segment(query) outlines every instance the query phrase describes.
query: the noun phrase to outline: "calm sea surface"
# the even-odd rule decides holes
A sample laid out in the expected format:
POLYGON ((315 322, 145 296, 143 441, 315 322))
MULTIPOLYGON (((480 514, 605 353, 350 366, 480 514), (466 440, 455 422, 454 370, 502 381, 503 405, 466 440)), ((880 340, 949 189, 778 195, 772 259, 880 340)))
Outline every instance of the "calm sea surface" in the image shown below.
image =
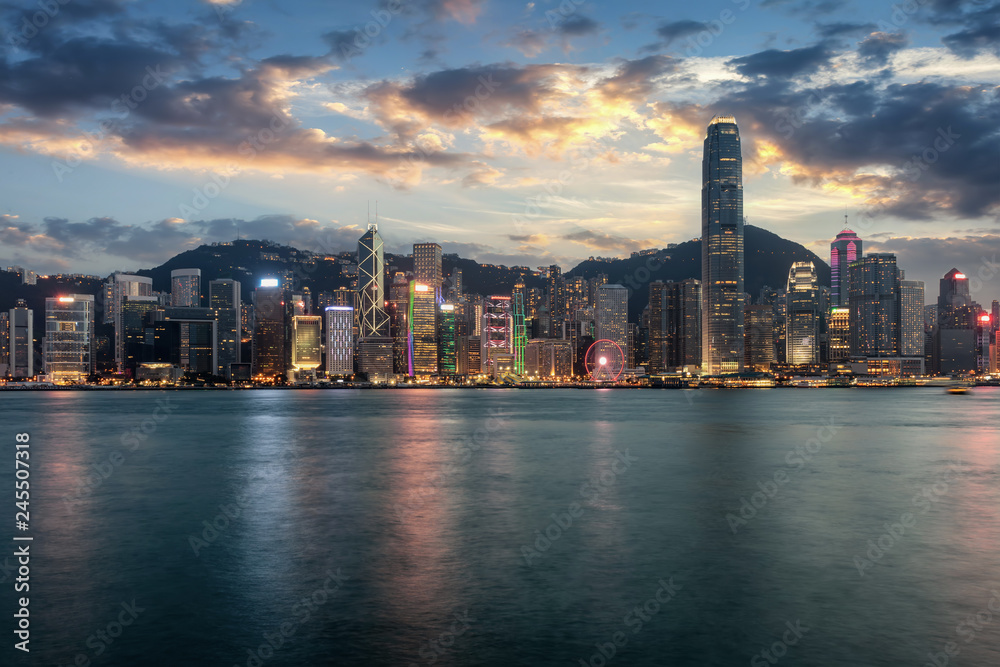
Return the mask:
POLYGON ((854 390, 496 390, 160 392, 41 392, 0 394, 3 508, 1 664, 126 666, 485 665, 915 665, 1000 666, 1000 390, 982 387, 966 397, 923 388, 854 390), (31 656, 13 650, 13 485, 14 433, 31 433, 31 656))

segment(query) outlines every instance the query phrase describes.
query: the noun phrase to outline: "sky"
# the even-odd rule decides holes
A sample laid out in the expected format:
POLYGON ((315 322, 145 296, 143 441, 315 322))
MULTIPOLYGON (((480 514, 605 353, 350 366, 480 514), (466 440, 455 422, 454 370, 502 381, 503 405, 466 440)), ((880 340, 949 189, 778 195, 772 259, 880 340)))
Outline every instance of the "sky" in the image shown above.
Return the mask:
POLYGON ((439 241, 446 251, 493 264, 571 267, 588 256, 615 256, 699 237, 702 142, 708 122, 716 114, 735 115, 743 141, 745 214, 749 221, 829 257, 829 242, 846 224, 866 240, 866 251, 895 252, 907 278, 927 281, 927 302, 937 295, 937 280, 953 266, 968 274, 981 304, 1000 297, 1000 37, 1000 1, 705 0, 699 3, 481 0, 231 1, 21 0, 2 5, 3 55, 0 65, 0 264, 24 266, 39 272, 105 273, 149 267, 203 243, 260 237, 324 253, 353 249, 375 211, 388 251, 407 252, 415 241, 439 241))

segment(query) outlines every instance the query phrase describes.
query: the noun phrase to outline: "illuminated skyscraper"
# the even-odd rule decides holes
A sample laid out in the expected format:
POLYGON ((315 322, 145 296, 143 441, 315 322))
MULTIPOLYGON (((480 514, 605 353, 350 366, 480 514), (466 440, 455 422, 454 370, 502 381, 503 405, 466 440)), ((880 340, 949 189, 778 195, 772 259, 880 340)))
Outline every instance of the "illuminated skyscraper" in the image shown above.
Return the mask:
POLYGON ((873 253, 852 263, 849 268, 851 355, 875 357, 899 357, 899 275, 895 255, 873 253))
POLYGON ((369 224, 367 232, 360 238, 358 246, 358 281, 357 285, 358 301, 359 337, 389 337, 389 319, 385 311, 385 272, 383 242, 375 224, 369 224))
POLYGON ((923 356, 925 351, 924 334, 924 302, 925 298, 924 283, 920 281, 900 280, 900 356, 923 356))
POLYGON ((209 306, 213 311, 218 324, 217 358, 218 364, 217 374, 224 377, 231 377, 231 363, 241 363, 241 285, 239 281, 228 279, 218 279, 209 282, 209 306))
POLYGON ((442 284, 442 248, 438 243, 417 243, 413 245, 414 277, 417 282, 426 285, 439 292, 442 284))
POLYGON ((767 371, 774 362, 774 309, 772 304, 749 305, 745 309, 745 367, 758 371, 767 371))
POLYGON ((388 313, 390 320, 390 331, 393 342, 393 372, 399 374, 409 374, 409 329, 408 318, 410 285, 404 273, 397 271, 389 288, 388 313))
POLYGON ((292 318, 292 371, 314 371, 319 368, 322 362, 322 317, 313 315, 297 315, 292 318))
POLYGON ((18 299, 15 308, 9 310, 8 321, 9 329, 8 346, 9 372, 13 378, 29 378, 34 376, 33 310, 28 308, 24 299, 18 299))
POLYGON ((272 278, 263 280, 254 292, 254 317, 252 347, 252 373, 254 377, 269 378, 286 375, 286 293, 281 287, 278 280, 272 278))
POLYGON ((481 356, 480 360, 481 370, 484 374, 490 374, 493 364, 494 357, 498 354, 508 354, 512 352, 513 344, 513 320, 510 296, 489 296, 484 299, 481 321, 481 356))
POLYGON ((328 306, 325 311, 326 315, 326 371, 328 375, 351 375, 354 370, 354 343, 353 334, 354 312, 353 307, 347 306, 328 306))
POLYGON ((201 270, 194 268, 178 269, 171 271, 171 286, 170 305, 176 307, 201 307, 201 270))
MULTIPOLYGON (((595 337, 598 341, 605 339, 612 341, 618 345, 625 354, 625 362, 628 358, 627 319, 627 311, 628 289, 620 284, 607 284, 601 286, 598 290, 597 306, 595 310, 595 337)), ((598 356, 608 356, 612 354, 612 344, 602 342, 597 351, 598 356)))
POLYGON ((159 298, 154 296, 139 296, 127 295, 122 298, 119 308, 118 317, 118 328, 121 333, 122 366, 121 370, 128 373, 133 373, 139 364, 154 360, 150 355, 151 346, 147 344, 146 331, 149 323, 148 314, 161 309, 159 298))
POLYGON ((514 375, 523 375, 525 371, 525 350, 527 340, 525 318, 525 309, 523 289, 523 283, 519 283, 515 287, 512 298, 513 342, 514 364, 514 375), (520 291, 516 288, 520 286, 520 291))
POLYGON ((445 303, 440 305, 438 317, 438 372, 443 375, 455 375, 457 371, 457 346, 456 323, 456 313, 454 304, 445 303))
POLYGON ((742 372, 744 359, 744 236, 742 161, 739 131, 733 116, 715 116, 708 127, 704 144, 702 202, 702 367, 709 374, 742 372))
POLYGON ((831 244, 831 259, 830 263, 832 288, 831 297, 831 305, 835 307, 849 307, 849 265, 853 262, 862 257, 863 242, 852 230, 843 229, 831 244))
POLYGON ((565 284, 561 272, 561 268, 557 265, 551 265, 548 269, 548 310, 553 322, 553 330, 552 337, 559 337, 553 332, 557 327, 556 323, 561 321, 566 315, 565 310, 565 284))
MULTIPOLYGON (((413 280, 410 284, 410 301, 408 318, 410 329, 411 361, 410 376, 424 376, 436 374, 438 370, 437 327, 437 299, 434 287, 413 280)), ((452 322, 454 321, 452 310, 452 322)))
POLYGON ((850 356, 851 343, 850 328, 850 309, 846 307, 831 308, 828 323, 828 338, 829 362, 846 361, 850 356))
POLYGON ((152 279, 148 277, 119 273, 114 273, 105 283, 104 323, 114 324, 115 330, 115 358, 116 366, 119 372, 123 371, 125 367, 125 334, 122 327, 121 312, 122 304, 124 297, 152 297, 152 279))
POLYGON ((701 283, 695 279, 687 279, 680 282, 654 282, 650 284, 649 339, 649 360, 651 372, 660 372, 678 369, 684 366, 701 366, 701 283))
POLYGON ((87 376, 95 371, 95 359, 93 347, 94 319, 94 297, 90 295, 73 295, 46 298, 45 336, 43 342, 43 355, 46 375, 54 382, 86 382, 87 376))
POLYGON ((820 313, 818 279, 814 264, 810 262, 794 262, 789 271, 786 292, 786 362, 791 365, 814 364, 819 363, 819 335, 820 313))

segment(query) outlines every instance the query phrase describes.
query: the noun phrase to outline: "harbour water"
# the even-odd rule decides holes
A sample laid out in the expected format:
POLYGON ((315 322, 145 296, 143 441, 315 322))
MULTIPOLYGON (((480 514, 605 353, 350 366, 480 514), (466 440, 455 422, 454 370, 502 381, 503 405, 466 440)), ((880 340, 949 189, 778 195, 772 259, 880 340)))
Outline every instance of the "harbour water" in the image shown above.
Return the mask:
MULTIPOLYGON (((1000 656, 1000 388, 980 388, 967 396, 948 396, 936 388, 841 390, 550 390, 8 392, 0 397, 3 449, 13 459, 15 432, 31 436, 31 665, 157 666, 162 665, 593 665, 999 665, 1000 656)), ((1 556, 4 609, 14 610, 12 547, 1 556)), ((2 664, 14 664, 11 612, 4 612, 2 664)), ((5 465, 3 488, 13 488, 13 463, 5 465)), ((8 544, 12 544, 14 503, 9 503, 8 544)))

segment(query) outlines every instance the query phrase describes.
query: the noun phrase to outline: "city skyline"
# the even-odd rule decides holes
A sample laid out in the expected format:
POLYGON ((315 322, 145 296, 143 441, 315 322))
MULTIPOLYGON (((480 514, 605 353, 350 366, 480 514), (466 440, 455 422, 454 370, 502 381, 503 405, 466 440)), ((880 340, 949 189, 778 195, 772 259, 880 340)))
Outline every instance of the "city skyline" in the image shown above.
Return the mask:
POLYGON ((250 3, 179 4, 168 9, 105 4, 86 14, 63 9, 29 38, 17 11, 7 13, 8 53, 0 142, 11 194, 0 230, 4 248, 0 264, 34 266, 38 272, 136 270, 201 243, 253 236, 301 246, 320 239, 328 252, 347 249, 364 230, 367 202, 380 201, 389 253, 434 237, 444 250, 490 263, 568 266, 589 255, 617 255, 696 237, 699 212, 697 168, 702 129, 714 114, 731 113, 744 120, 748 220, 809 247, 821 256, 844 213, 871 251, 895 253, 911 277, 929 283, 952 267, 992 258, 1000 243, 993 226, 997 210, 996 119, 989 106, 1000 60, 978 31, 989 18, 988 8, 932 2, 911 13, 878 2, 856 11, 844 4, 716 2, 668 17, 653 3, 636 3, 628 13, 599 5, 530 3, 514 18, 496 2, 415 2, 393 14, 388 5, 344 6, 335 18, 302 25, 293 3, 286 14, 250 3), (132 48, 132 64, 107 73, 91 63, 132 48), (67 158, 89 146, 84 130, 101 139, 78 164, 67 158), (75 62, 74 87, 67 86, 58 62, 75 62), (370 23, 375 34, 359 49, 352 39, 370 23), (109 29, 121 29, 118 44, 103 40, 109 29), (257 90, 259 102, 245 102, 239 92, 257 90), (230 175, 218 175, 231 162, 239 168, 230 175), (157 20, 173 29, 150 30, 157 20))

